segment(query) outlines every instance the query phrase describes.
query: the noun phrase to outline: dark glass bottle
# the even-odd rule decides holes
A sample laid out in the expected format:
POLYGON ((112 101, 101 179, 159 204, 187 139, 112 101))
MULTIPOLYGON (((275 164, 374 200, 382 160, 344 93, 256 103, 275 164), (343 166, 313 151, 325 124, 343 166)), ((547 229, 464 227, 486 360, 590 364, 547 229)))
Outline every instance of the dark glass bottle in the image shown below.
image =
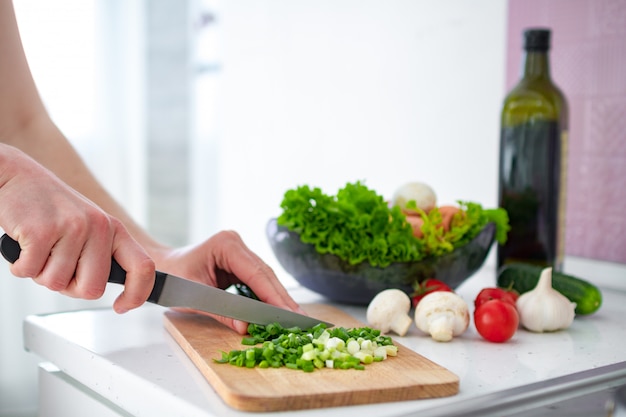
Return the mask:
POLYGON ((499 205, 508 211, 511 227, 506 244, 498 247, 498 266, 512 262, 524 262, 561 269, 564 251, 564 234, 568 133, 568 113, 566 99, 551 79, 549 67, 550 29, 529 29, 524 32, 524 58, 522 78, 506 97, 502 108, 499 168, 499 205))

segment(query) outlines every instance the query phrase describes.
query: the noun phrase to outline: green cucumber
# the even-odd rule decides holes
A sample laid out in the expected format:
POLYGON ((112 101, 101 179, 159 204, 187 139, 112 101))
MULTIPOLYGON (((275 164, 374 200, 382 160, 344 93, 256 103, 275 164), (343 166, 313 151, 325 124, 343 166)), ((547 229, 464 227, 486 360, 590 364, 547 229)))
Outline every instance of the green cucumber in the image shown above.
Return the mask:
MULTIPOLYGON (((552 284, 553 288, 565 296, 571 301, 576 303, 575 313, 579 315, 588 315, 597 311, 600 307, 602 303, 602 295, 600 289, 589 282, 575 276, 553 271, 552 276, 552 284)), ((510 263, 502 266, 498 271, 497 286, 504 288, 510 288, 516 290, 520 295, 535 288, 544 267, 529 264, 519 263, 510 263)))

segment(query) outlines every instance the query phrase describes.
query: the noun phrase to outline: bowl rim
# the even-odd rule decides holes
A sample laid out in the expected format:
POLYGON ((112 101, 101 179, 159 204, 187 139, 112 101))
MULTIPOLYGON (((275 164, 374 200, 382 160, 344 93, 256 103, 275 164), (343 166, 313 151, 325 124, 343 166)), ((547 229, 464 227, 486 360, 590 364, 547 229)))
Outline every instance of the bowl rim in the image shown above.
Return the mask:
POLYGON ((395 262, 385 267, 373 266, 367 260, 353 265, 332 253, 320 254, 313 244, 302 242, 298 233, 278 224, 276 218, 272 218, 268 221, 266 233, 275 256, 283 268, 302 286, 334 301, 360 305, 368 304, 375 294, 386 288, 398 288, 410 295, 414 291, 416 283, 422 282, 428 278, 440 278, 454 289, 463 283, 483 266, 495 239, 495 224, 490 222, 469 242, 444 255, 410 262, 395 262))

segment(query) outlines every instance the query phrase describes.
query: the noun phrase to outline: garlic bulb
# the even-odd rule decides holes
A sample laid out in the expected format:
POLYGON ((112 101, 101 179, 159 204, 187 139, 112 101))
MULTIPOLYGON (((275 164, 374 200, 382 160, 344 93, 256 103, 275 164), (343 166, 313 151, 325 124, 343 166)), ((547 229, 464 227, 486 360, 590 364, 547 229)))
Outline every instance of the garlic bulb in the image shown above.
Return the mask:
POLYGON ((522 326, 531 331, 535 332, 554 331, 567 328, 572 324, 575 314, 576 303, 572 302, 552 287, 552 268, 545 268, 542 272, 536 287, 532 290, 521 295, 518 299, 516 304, 522 326))

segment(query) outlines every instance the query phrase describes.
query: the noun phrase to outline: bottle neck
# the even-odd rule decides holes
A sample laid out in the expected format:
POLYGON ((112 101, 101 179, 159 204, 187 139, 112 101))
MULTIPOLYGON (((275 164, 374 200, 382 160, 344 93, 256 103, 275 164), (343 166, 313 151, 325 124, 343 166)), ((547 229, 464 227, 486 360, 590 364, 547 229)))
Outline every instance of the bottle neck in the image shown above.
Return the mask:
POLYGON ((526 51, 525 56, 522 76, 525 79, 544 79, 549 80, 550 78, 549 62, 548 51, 526 51))

